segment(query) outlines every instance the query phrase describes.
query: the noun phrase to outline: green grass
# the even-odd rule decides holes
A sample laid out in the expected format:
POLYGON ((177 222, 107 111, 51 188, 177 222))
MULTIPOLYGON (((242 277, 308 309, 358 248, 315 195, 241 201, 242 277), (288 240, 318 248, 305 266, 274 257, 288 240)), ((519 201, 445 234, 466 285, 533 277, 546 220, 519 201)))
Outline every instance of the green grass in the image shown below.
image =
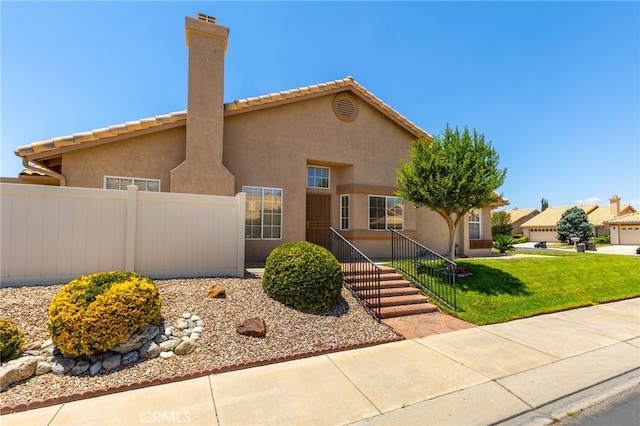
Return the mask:
POLYGON ((543 257, 522 257, 507 259, 488 258, 482 259, 457 259, 458 265, 467 268, 473 273, 472 277, 456 279, 458 311, 453 314, 464 320, 480 325, 501 322, 583 306, 640 296, 640 259, 631 256, 603 255, 569 252, 549 252, 543 257))

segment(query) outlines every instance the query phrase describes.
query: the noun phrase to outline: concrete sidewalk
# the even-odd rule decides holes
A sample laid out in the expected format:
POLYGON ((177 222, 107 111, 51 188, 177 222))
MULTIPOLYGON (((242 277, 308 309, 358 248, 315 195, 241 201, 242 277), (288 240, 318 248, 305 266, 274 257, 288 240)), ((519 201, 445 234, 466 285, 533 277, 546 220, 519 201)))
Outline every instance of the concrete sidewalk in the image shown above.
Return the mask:
POLYGON ((472 328, 431 336, 231 372, 1 416, 1 425, 129 425, 168 424, 211 425, 346 425, 487 424, 547 424, 640 383, 640 298, 492 325, 472 328))

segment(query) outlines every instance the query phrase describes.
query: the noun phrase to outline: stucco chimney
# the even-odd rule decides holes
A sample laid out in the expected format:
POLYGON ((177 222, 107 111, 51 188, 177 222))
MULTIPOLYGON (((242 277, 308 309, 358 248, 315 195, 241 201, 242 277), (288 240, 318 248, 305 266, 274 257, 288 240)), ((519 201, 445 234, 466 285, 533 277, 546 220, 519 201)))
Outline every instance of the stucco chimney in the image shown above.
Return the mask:
POLYGON ((621 198, 616 195, 612 195, 609 200, 610 202, 610 212, 611 216, 618 216, 620 213, 620 202, 621 198))
POLYGON ((235 177, 222 165, 223 151, 224 104, 224 58, 226 51, 229 28, 218 25, 215 18, 199 13, 197 18, 185 17, 185 34, 188 51, 188 84, 186 138, 186 160, 171 172, 171 192, 224 195, 234 195, 235 177))

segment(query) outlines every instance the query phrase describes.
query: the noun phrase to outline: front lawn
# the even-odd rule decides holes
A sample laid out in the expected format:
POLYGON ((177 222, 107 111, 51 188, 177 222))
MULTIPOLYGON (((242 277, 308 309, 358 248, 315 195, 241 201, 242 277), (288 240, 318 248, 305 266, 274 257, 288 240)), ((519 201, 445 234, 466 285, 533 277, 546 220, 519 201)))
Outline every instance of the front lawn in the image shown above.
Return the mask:
POLYGON ((524 257, 469 259, 457 259, 457 264, 468 269, 474 274, 470 277, 456 279, 458 312, 452 313, 460 318, 479 325, 502 322, 519 318, 611 301, 640 296, 640 259, 629 256, 605 255, 565 252, 549 252, 545 257, 524 257))

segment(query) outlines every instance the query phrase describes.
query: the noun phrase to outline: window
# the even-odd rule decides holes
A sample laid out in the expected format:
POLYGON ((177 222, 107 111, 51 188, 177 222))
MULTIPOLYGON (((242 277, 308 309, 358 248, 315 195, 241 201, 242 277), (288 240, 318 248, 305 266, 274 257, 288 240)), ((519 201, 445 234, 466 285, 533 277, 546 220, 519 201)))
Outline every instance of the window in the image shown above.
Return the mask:
POLYGON ((245 239, 281 239, 282 229, 282 189, 254 187, 244 186, 243 190, 246 194, 245 229, 245 239))
POLYGON ((480 210, 474 210, 469 213, 469 240, 481 240, 480 227, 480 210))
POLYGON ((325 167, 308 166, 307 171, 307 187, 314 188, 329 188, 329 183, 330 169, 325 167))
POLYGON ((369 230, 384 230, 388 229, 403 230, 403 201, 399 198, 395 197, 375 196, 369 196, 369 230))
POLYGON ((341 195, 340 200, 340 230, 348 230, 350 227, 349 219, 350 213, 350 199, 349 195, 341 195))
POLYGON ((147 179, 139 178, 121 177, 105 176, 104 181, 104 189, 126 190, 128 185, 137 185, 139 191, 158 192, 160 191, 160 180, 156 179, 147 179))

